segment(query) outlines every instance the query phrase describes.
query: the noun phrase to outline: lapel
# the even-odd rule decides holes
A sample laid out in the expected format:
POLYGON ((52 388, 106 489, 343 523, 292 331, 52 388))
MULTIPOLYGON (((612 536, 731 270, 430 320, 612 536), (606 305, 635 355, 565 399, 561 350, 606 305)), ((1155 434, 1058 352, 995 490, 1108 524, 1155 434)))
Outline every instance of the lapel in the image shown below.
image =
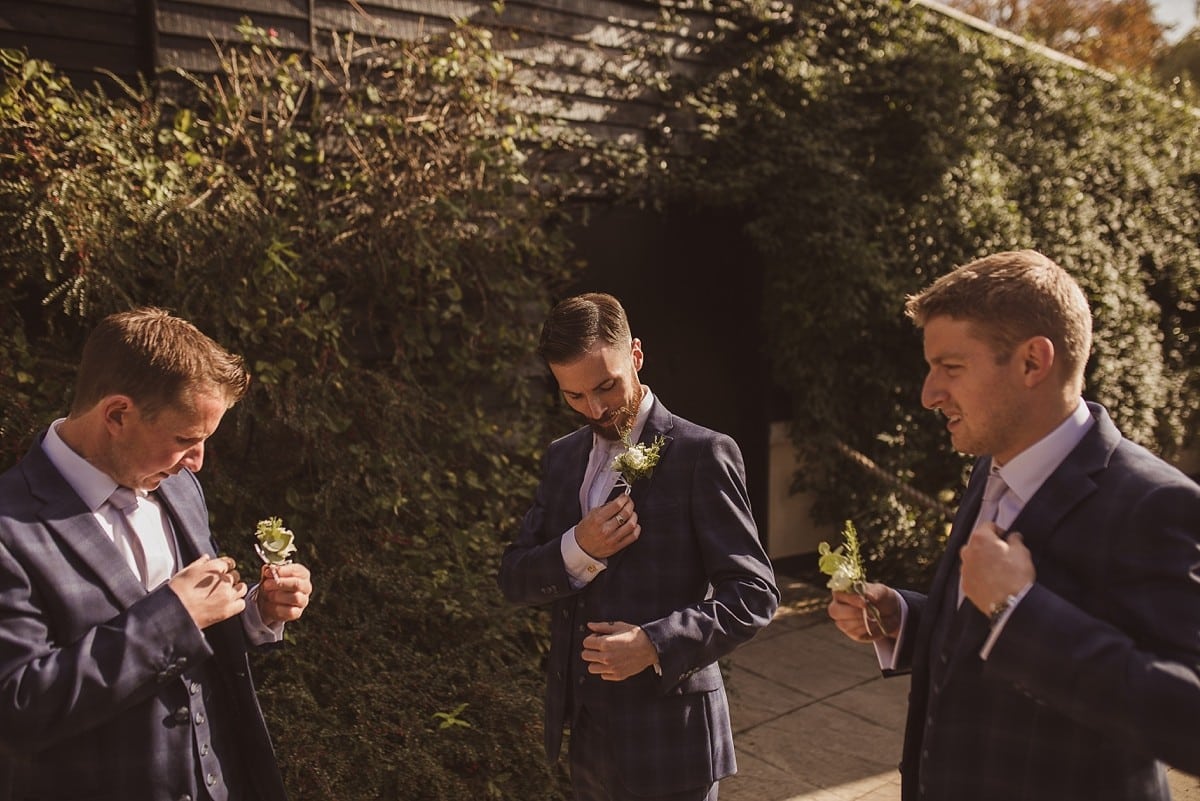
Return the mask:
POLYGON ((553 532, 560 532, 578 522, 582 517, 582 510, 579 500, 580 487, 584 478, 591 449, 592 436, 590 427, 585 426, 558 440, 552 444, 546 467, 548 475, 546 499, 548 517, 552 524, 546 528, 553 532))
POLYGON ((127 608, 147 594, 138 577, 133 573, 116 547, 103 530, 92 513, 45 455, 39 438, 20 465, 26 476, 31 492, 41 504, 37 515, 58 542, 61 550, 71 552, 94 573, 99 583, 109 591, 122 609, 127 608))
POLYGON ((1030 499, 1012 524, 1011 529, 1020 532, 1033 555, 1036 568, 1039 557, 1067 514, 1096 491, 1098 485, 1095 477, 1106 468, 1122 437, 1103 407, 1089 402, 1095 424, 1030 499))
MULTIPOLYGON (((661 465, 672 441, 670 434, 674 427, 674 417, 655 396, 648 414, 646 423, 637 444, 651 444, 656 437, 662 436, 664 440, 659 456, 661 465)), ((648 479, 635 482, 631 490, 631 498, 636 505, 640 505, 647 494, 650 494, 654 484, 654 474, 648 479)), ((622 491, 617 489, 612 497, 622 491)))
MULTIPOLYGON (((649 479, 635 482, 632 487, 630 496, 639 515, 653 502, 656 474, 663 468, 667 453, 672 441, 670 434, 674 427, 674 417, 655 396, 648 414, 647 420, 638 443, 651 444, 657 436, 662 436, 665 440, 659 455, 659 465, 649 479)), ((631 550, 636 547, 636 543, 608 557, 608 569, 613 568, 631 550)), ((624 489, 616 486, 609 497, 610 501, 618 496, 624 489)), ((606 570, 597 580, 605 578, 606 570)))
POLYGON ((166 508, 171 518, 177 543, 179 547, 181 568, 202 555, 215 556, 205 506, 195 501, 199 491, 194 488, 196 479, 189 474, 182 472, 164 480, 155 492, 166 508))

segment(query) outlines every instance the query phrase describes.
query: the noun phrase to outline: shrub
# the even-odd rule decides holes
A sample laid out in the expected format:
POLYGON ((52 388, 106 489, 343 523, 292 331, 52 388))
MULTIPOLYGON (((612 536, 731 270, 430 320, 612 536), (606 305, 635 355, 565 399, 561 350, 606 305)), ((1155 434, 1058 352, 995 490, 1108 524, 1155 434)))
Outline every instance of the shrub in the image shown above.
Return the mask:
POLYGON ((16 462, 39 429, 65 408, 81 340, 101 316, 137 303, 168 307, 247 359, 256 381, 211 441, 204 475, 214 531, 226 550, 249 565, 255 520, 277 514, 297 533, 301 559, 313 568, 317 590, 305 619, 286 633, 293 647, 265 655, 259 667, 261 694, 295 798, 558 798, 559 779, 541 753, 541 616, 503 606, 493 579, 500 552, 528 501, 548 418, 544 378, 529 366, 537 320, 570 274, 569 244, 560 232, 560 198, 545 195, 514 134, 526 126, 512 107, 507 62, 492 49, 486 32, 461 27, 444 40, 401 46, 334 41, 332 61, 308 63, 275 50, 269 37, 247 24, 248 43, 222 51, 223 71, 211 82, 181 74, 156 100, 144 86, 116 99, 76 90, 48 65, 5 51, 0 105, 0 224, 6 231, 0 287, 0 464, 16 462))

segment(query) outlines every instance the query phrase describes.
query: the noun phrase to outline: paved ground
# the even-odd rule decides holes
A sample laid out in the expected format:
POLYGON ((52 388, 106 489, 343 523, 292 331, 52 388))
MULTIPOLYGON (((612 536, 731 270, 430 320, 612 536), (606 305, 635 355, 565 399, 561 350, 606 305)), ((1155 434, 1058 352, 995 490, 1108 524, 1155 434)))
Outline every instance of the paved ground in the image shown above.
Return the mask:
MULTIPOLYGON (((899 801, 899 775, 895 768, 900 753, 908 685, 907 678, 881 679, 872 649, 848 641, 833 626, 824 612, 825 590, 779 576, 785 602, 773 624, 734 654, 729 671, 729 689, 739 768, 739 774, 721 783, 720 801, 899 801)), ((1173 771, 1169 776, 1175 801, 1200 801, 1200 779, 1173 771)))

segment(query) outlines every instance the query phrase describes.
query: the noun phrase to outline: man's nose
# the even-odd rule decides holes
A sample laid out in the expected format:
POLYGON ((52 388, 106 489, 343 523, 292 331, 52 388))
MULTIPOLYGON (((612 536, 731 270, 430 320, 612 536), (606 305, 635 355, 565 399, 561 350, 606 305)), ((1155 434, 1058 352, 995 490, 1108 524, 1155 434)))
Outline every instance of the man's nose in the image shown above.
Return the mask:
POLYGON ((202 467, 204 459, 204 443, 199 443, 189 449, 180 460, 180 464, 193 472, 199 472, 202 467))
POLYGON ((599 398, 594 396, 587 397, 587 407, 590 418, 594 420, 598 420, 602 418, 606 411, 605 405, 601 402, 599 398))
POLYGON ((921 402, 924 407, 931 410, 936 409, 944 402, 945 396, 944 392, 935 380, 932 374, 928 374, 923 384, 921 396, 921 402))

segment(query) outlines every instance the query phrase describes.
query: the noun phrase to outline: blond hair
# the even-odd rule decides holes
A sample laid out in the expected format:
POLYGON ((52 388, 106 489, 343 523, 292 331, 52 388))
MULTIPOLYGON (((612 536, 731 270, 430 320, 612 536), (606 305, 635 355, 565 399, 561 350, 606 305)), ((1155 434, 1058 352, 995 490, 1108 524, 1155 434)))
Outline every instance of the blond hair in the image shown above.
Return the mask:
POLYGON ((218 393, 231 407, 245 395, 250 379, 242 358, 231 354, 188 322, 158 308, 145 307, 111 315, 100 322, 86 341, 77 377, 71 413, 82 414, 108 395, 120 394, 129 396, 150 418, 168 406, 191 407, 191 398, 198 393, 218 393))
POLYGON ((1046 256, 1034 250, 1022 250, 994 254, 956 268, 920 292, 907 298, 905 312, 919 328, 932 319, 943 316, 969 322, 974 333, 992 346, 998 363, 1007 360, 1019 343, 1035 336, 1044 336, 1053 343, 1057 360, 1061 359, 1064 375, 1074 381, 1077 388, 1082 388, 1084 370, 1092 342, 1092 318, 1086 297, 1077 282, 1062 268, 1046 256))

